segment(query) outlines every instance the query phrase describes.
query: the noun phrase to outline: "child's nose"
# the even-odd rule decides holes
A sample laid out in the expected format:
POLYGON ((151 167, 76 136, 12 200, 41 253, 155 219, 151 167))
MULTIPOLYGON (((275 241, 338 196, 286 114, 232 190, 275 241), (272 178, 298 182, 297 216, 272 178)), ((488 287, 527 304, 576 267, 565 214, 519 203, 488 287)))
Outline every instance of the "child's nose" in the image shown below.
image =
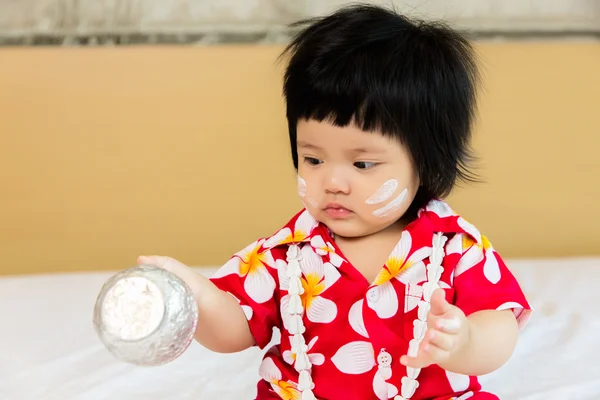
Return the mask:
POLYGON ((325 191, 329 193, 340 193, 349 194, 350 188, 348 180, 341 171, 332 171, 332 173, 327 177, 325 185, 325 191))

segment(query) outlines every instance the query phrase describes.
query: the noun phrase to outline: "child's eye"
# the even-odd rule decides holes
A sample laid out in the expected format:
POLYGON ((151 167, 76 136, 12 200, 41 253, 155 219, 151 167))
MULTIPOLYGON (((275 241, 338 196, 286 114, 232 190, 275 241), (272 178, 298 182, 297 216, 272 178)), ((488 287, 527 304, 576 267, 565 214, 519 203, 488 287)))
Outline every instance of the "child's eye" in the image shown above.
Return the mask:
POLYGON ((311 157, 304 157, 304 161, 309 164, 315 166, 320 164, 321 162, 321 161, 315 158, 311 157))
POLYGON ((373 162, 368 162, 360 161, 354 163, 354 166, 359 169, 369 169, 375 166, 377 164, 373 162))

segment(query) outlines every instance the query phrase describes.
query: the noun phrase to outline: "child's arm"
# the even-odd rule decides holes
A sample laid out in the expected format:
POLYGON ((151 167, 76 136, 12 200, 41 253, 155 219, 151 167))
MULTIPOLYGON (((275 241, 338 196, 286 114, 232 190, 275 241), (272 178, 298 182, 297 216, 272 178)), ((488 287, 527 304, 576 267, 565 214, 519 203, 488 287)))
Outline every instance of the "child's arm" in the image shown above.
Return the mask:
POLYGON ((439 289, 431 296, 431 307, 428 317, 428 330, 420 346, 416 357, 402 356, 401 363, 414 368, 423 368, 432 364, 436 364, 447 371, 472 376, 478 376, 490 373, 498 369, 508 361, 512 354, 517 342, 518 334, 518 326, 516 318, 511 310, 498 311, 492 310, 484 310, 476 312, 466 317, 462 310, 446 301, 443 290, 439 289))
POLYGON ((169 257, 158 256, 142 257, 138 258, 138 264, 152 265, 166 270, 173 273, 179 277, 190 287, 197 301, 199 318, 195 339, 203 346, 213 351, 223 353, 230 353, 244 350, 254 345, 254 339, 249 328, 247 320, 239 303, 234 297, 218 288, 207 278, 197 273, 185 265, 169 257))
POLYGON ((440 367, 452 372, 475 376, 479 376, 493 372, 505 364, 510 358, 516 345, 519 331, 517 321, 512 310, 497 311, 493 310, 484 310, 472 314, 468 317, 463 329, 467 334, 468 339, 462 347, 458 346, 445 362, 440 363, 440 367))

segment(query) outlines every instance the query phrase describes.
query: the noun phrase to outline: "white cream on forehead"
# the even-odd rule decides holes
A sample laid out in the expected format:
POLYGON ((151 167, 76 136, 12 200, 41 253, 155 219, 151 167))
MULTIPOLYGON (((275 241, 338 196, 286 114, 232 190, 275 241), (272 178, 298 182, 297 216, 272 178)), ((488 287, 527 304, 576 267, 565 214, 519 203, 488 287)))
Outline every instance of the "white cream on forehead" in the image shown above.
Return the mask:
POLYGON ((408 190, 404 189, 399 195, 390 202, 384 206, 372 212, 375 217, 385 217, 401 208, 403 202, 407 196, 408 190))
POLYGON ((383 183, 365 202, 367 204, 377 204, 388 200, 393 195, 396 190, 398 186, 398 181, 394 179, 390 179, 383 183))

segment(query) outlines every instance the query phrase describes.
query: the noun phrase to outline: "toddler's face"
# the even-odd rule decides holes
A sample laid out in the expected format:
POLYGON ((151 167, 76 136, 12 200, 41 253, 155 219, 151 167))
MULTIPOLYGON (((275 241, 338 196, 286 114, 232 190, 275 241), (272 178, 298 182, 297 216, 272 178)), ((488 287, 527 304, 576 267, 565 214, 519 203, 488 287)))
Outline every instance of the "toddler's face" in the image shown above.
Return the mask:
POLYGON ((302 202, 314 218, 324 223, 334 234, 344 237, 357 237, 371 234, 387 228, 404 214, 413 200, 419 185, 418 175, 414 168, 408 152, 398 141, 374 132, 365 132, 355 126, 337 127, 328 122, 319 122, 312 120, 300 120, 297 127, 298 177, 298 189, 302 202))

